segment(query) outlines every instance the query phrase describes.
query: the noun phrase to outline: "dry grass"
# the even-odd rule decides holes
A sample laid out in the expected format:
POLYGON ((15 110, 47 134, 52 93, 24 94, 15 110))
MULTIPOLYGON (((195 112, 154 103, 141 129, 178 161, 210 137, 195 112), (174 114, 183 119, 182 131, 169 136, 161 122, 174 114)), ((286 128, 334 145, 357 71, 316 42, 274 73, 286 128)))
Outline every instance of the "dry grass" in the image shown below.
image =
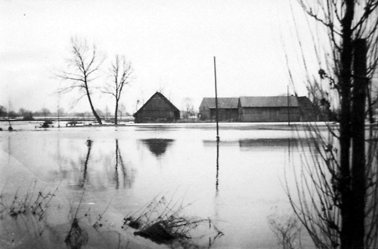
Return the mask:
POLYGON ((0 196, 0 204, 1 208, 0 213, 2 215, 7 214, 16 219, 19 215, 32 215, 40 221, 45 218, 46 211, 51 201, 58 191, 58 187, 52 191, 46 191, 45 188, 37 191, 36 188, 36 181, 34 181, 28 189, 25 194, 19 194, 18 189, 9 204, 4 196, 5 186, 0 196))
POLYGON ((293 212, 289 213, 285 213, 278 211, 277 207, 275 207, 271 210, 271 214, 267 217, 270 229, 271 229, 277 239, 278 245, 283 249, 299 249, 303 248, 301 242, 301 230, 302 228, 299 220, 293 212))
POLYGON ((182 246, 189 245, 191 240, 195 238, 195 234, 198 233, 199 228, 206 228, 207 232, 199 235, 198 237, 203 237, 208 236, 208 247, 212 246, 216 239, 224 235, 214 224, 212 220, 209 218, 204 219, 196 217, 189 217, 182 214, 186 206, 183 206, 182 202, 173 203, 173 199, 167 200, 164 196, 159 198, 155 198, 145 206, 133 214, 129 215, 124 218, 124 224, 122 228, 126 229, 129 227, 135 229, 134 235, 140 236, 151 240, 158 244, 171 244, 175 241, 179 241, 182 246))

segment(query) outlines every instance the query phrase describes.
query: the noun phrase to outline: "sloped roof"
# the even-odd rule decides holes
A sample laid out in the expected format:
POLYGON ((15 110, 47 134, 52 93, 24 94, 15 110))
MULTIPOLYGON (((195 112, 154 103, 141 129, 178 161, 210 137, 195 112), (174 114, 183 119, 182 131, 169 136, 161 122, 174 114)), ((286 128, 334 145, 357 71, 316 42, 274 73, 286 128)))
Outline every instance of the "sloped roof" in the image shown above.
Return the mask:
POLYGON ((288 96, 290 97, 284 96, 263 96, 259 97, 240 97, 240 103, 242 107, 287 107, 288 105, 291 107, 298 107, 298 102, 296 97, 294 96, 288 96))
MULTIPOLYGON (((237 109, 238 107, 238 102, 239 98, 235 97, 236 98, 230 97, 228 98, 218 98, 218 108, 223 109, 237 109)), ((204 97, 202 101, 200 106, 206 106, 211 109, 215 109, 216 107, 215 98, 204 97)))
POLYGON ((140 108, 139 109, 133 116, 134 116, 140 112, 142 110, 146 108, 144 107, 147 107, 152 100, 156 97, 161 97, 162 100, 171 107, 174 112, 179 112, 179 109, 172 104, 164 95, 159 92, 156 92, 155 94, 151 96, 149 100, 140 108))
POLYGON ((305 96, 298 96, 297 98, 299 106, 303 109, 315 109, 315 105, 305 96))

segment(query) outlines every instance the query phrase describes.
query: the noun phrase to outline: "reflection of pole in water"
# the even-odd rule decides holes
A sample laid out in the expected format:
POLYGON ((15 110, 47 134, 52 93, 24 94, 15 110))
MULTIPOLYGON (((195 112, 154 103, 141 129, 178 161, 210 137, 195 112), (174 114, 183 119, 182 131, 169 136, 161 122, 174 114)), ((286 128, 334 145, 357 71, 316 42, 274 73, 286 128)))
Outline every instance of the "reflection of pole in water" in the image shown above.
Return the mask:
POLYGON ((217 140, 217 149, 216 164, 216 194, 218 194, 219 178, 219 140, 217 140))
MULTIPOLYGON (((217 147, 216 166, 216 191, 214 199, 214 217, 215 219, 213 220, 214 224, 214 226, 218 227, 217 220, 218 222, 219 214, 219 173, 219 141, 217 138, 217 144, 216 142, 217 147)), ((209 249, 211 246, 215 241, 218 236, 218 234, 214 237, 210 237, 209 235, 209 249)))

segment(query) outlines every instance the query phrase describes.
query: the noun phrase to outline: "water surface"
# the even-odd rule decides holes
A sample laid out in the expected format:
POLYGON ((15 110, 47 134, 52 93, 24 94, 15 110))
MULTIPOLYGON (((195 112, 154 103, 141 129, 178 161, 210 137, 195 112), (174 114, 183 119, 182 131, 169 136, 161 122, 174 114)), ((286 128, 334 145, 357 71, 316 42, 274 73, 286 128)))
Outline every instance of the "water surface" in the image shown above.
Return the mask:
MULTIPOLYGON (((118 127, 85 127, 63 128, 35 129, 35 123, 20 123, 13 125, 15 132, 0 132, 1 187, 6 186, 5 191, 28 189, 32 181, 36 180, 42 185, 52 187, 59 186, 59 195, 62 202, 76 202, 85 188, 84 204, 98 210, 104 209, 110 203, 107 212, 114 216, 113 227, 122 226, 122 220, 116 220, 130 212, 137 210, 157 196, 164 196, 192 204, 184 209, 187 214, 211 219, 225 235, 217 239, 211 248, 278 248, 276 240, 268 225, 267 218, 274 206, 280 209, 289 209, 288 200, 283 187, 285 179, 284 169, 290 168, 290 163, 299 163, 299 153, 292 149, 298 134, 286 125, 258 124, 221 124, 219 145, 216 144, 215 124, 190 125, 186 124, 158 125, 134 125, 118 127)), ((304 235, 304 244, 310 249, 309 238, 304 235)))

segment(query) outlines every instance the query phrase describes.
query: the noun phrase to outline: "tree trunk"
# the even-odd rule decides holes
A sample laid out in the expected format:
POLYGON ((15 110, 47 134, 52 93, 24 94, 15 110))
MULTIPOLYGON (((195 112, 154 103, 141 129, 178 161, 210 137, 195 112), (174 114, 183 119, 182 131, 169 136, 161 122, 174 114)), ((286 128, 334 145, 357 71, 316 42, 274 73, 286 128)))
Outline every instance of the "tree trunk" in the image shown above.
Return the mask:
POLYGON ((99 124, 102 124, 101 118, 99 117, 94 108, 90 95, 89 90, 87 86, 87 83, 85 87, 85 88, 87 95, 90 105, 92 112, 96 119, 99 124))
POLYGON ((342 219, 340 240, 341 242, 341 249, 351 248, 354 230, 352 207, 351 188, 350 184, 351 180, 350 167, 350 157, 351 135, 350 125, 351 117, 351 99, 350 95, 351 83, 352 48, 352 31, 351 27, 354 16, 354 0, 345 0, 345 15, 342 21, 342 38, 341 65, 340 85, 341 97, 340 137, 340 184, 339 189, 341 196, 341 215, 342 219))
POLYGON ((365 198, 366 194, 365 165, 365 112, 366 90, 366 40, 360 39, 355 41, 354 46, 354 85, 353 89, 352 124, 353 137, 352 156, 352 180, 351 184, 352 190, 352 221, 354 230, 353 233, 354 237, 352 243, 352 248, 364 248, 364 240, 365 198))
POLYGON ((116 100, 115 111, 115 125, 119 124, 118 123, 118 100, 116 100))

